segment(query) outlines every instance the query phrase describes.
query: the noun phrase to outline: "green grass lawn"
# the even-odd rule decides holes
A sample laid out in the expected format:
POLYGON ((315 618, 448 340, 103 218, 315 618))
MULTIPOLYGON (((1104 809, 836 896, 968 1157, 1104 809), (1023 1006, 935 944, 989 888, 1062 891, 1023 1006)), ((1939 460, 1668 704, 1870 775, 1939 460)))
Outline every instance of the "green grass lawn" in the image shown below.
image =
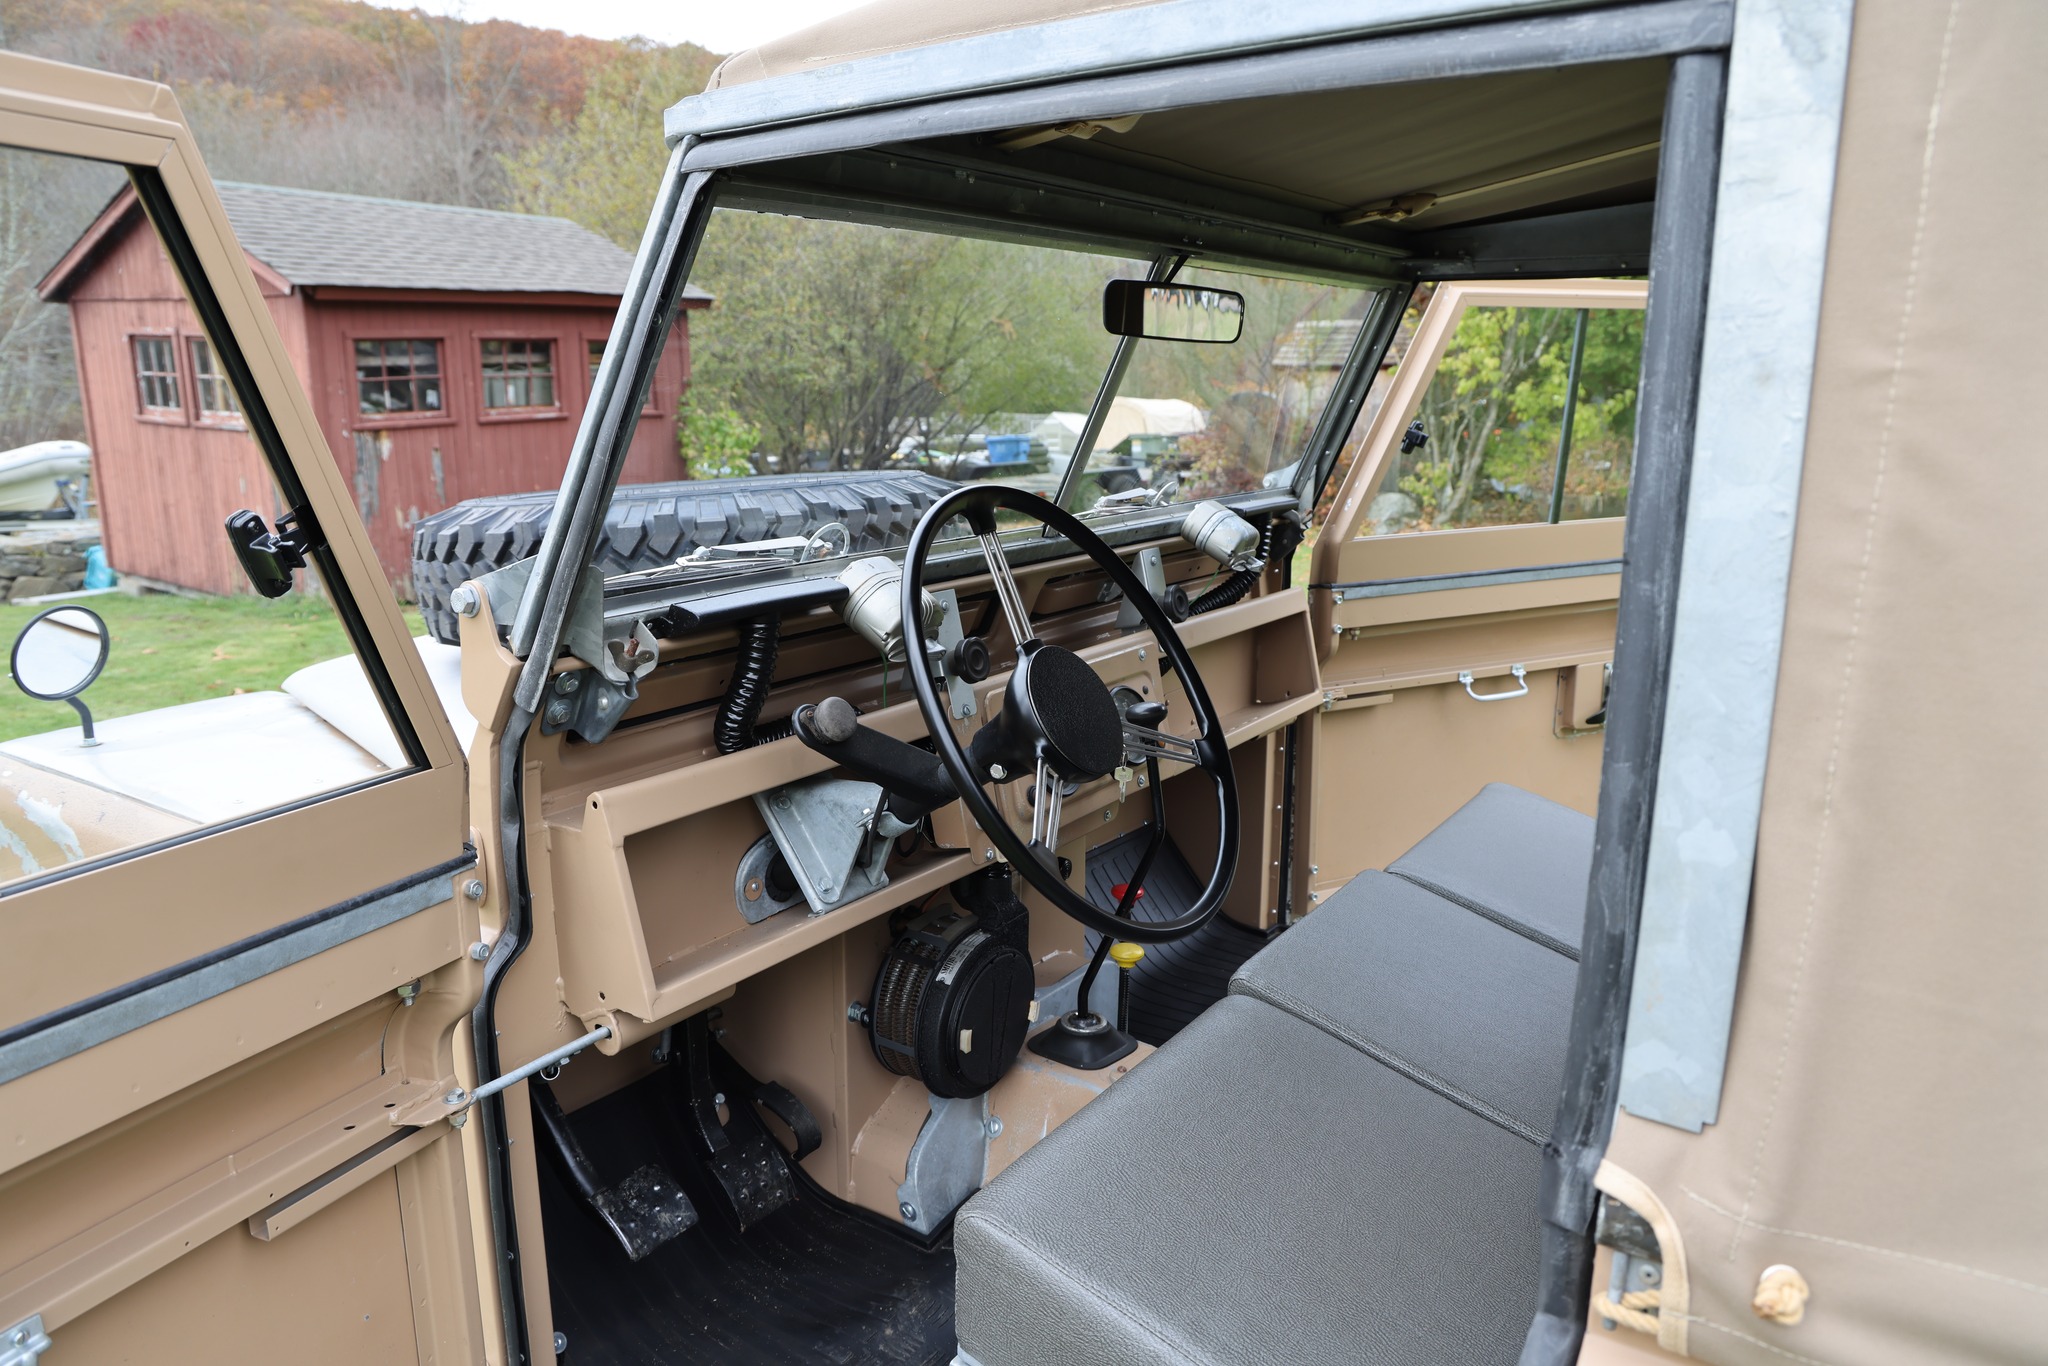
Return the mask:
MULTIPOLYGON (((274 601, 247 596, 208 598, 118 593, 71 600, 106 619, 112 645, 104 672, 83 696, 97 720, 237 693, 274 689, 290 674, 309 664, 348 653, 350 648, 336 613, 325 599, 296 594, 274 601)), ((0 740, 73 726, 77 716, 67 703, 38 701, 15 689, 10 682, 0 689, 0 740)), ((52 603, 26 606, 0 606, 0 648, 8 649, 25 624, 52 603)), ((426 634, 415 607, 404 608, 412 634, 426 634)))

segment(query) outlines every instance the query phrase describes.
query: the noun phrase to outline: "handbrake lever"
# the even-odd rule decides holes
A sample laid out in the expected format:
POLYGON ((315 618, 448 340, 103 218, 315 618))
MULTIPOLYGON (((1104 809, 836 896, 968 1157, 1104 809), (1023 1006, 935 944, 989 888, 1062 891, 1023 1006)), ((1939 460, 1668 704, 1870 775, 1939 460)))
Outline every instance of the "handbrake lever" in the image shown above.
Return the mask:
POLYGON ((885 791, 884 810, 906 825, 913 825, 931 811, 955 800, 958 794, 954 782, 936 755, 861 725, 858 713, 848 701, 835 696, 797 708, 792 719, 795 732, 801 742, 863 779, 878 784, 885 791))

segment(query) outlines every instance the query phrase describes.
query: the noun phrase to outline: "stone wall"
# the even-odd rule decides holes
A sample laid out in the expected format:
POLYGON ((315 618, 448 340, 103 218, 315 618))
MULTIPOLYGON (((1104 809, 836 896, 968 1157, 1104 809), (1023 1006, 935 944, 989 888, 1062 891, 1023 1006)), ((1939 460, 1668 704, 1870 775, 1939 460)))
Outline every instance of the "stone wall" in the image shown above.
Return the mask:
POLYGON ((97 521, 63 521, 31 524, 15 529, 0 531, 0 595, 8 602, 82 588, 86 569, 85 552, 100 543, 100 530, 97 521))

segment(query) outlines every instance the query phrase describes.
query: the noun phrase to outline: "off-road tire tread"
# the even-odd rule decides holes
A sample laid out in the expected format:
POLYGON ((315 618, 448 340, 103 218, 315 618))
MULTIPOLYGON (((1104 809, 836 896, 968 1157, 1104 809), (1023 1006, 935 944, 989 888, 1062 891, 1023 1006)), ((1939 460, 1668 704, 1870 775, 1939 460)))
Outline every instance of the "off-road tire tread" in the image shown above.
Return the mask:
MULTIPOLYGON (((615 493, 594 555, 606 575, 657 567, 702 546, 808 534, 833 521, 847 526, 853 551, 874 551, 904 544, 925 510, 955 486, 924 472, 826 472, 621 486, 615 493)), ((450 592, 462 583, 535 554, 554 511, 554 492, 474 498, 423 518, 414 526, 412 587, 431 636, 447 644, 457 641, 457 618, 448 605, 450 592)))

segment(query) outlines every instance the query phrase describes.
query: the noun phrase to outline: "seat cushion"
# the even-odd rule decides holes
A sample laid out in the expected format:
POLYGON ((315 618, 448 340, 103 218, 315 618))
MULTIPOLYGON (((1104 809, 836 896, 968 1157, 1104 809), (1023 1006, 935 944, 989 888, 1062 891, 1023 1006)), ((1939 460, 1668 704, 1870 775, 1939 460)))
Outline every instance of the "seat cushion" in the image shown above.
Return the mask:
POLYGON ((1323 1030, 1246 994, 1220 1000, 1172 1042, 1039 1143, 961 1209, 955 1224, 958 1331, 963 1358, 989 1366, 1137 1366, 1141 1363, 1514 1363, 1537 1300, 1539 1147, 1414 1082, 1323 1030))
POLYGON ((1513 787, 1492 783, 1385 870, 1437 893, 1576 960, 1584 924, 1595 822, 1584 814, 1513 787))
POLYGON ((1558 1100, 1576 982, 1577 963, 1541 943, 1398 877, 1367 871, 1245 964, 1229 983, 1232 994, 1255 996, 1315 1025, 1439 1093, 1538 1144, 1550 1132, 1558 1100))

